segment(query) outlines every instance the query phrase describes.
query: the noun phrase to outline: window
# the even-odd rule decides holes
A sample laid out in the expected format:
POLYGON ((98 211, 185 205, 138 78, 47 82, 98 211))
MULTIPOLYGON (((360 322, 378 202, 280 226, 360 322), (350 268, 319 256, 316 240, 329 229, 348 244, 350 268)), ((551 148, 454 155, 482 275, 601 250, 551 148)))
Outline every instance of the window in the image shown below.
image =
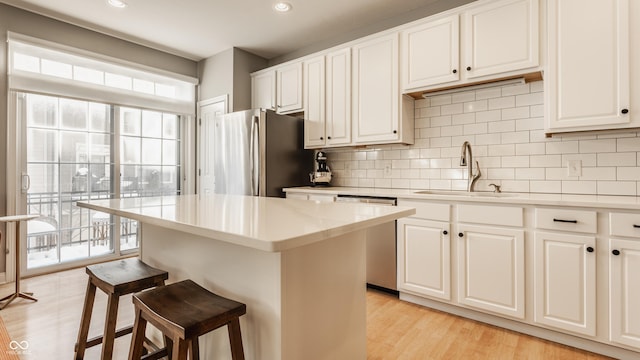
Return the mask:
POLYGON ((24 100, 26 131, 27 172, 31 179, 27 197, 28 213, 43 215, 39 219, 28 223, 27 256, 27 269, 51 265, 113 253, 117 250, 122 251, 137 249, 139 245, 137 221, 117 218, 104 213, 78 208, 74 202, 81 200, 120 197, 136 197, 180 194, 180 115, 57 97, 25 93, 18 96, 24 100), (119 160, 114 158, 115 152, 120 154, 119 160), (113 182, 119 180, 119 188, 113 182))

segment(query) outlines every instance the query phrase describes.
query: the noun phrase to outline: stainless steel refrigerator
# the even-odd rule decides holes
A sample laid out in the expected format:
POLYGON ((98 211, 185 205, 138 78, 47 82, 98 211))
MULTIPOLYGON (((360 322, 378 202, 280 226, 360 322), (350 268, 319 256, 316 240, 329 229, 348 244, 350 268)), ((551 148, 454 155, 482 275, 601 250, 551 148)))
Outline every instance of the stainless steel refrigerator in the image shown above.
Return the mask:
MULTIPOLYGON (((206 155, 211 158, 213 193, 280 197, 285 196, 281 189, 288 187, 309 185, 308 174, 313 171, 313 150, 304 150, 303 129, 303 120, 292 116, 280 115, 270 110, 257 109, 219 115, 214 118, 209 138, 212 143, 207 146, 211 153, 206 155)), ((204 189, 205 193, 212 190, 204 189)))

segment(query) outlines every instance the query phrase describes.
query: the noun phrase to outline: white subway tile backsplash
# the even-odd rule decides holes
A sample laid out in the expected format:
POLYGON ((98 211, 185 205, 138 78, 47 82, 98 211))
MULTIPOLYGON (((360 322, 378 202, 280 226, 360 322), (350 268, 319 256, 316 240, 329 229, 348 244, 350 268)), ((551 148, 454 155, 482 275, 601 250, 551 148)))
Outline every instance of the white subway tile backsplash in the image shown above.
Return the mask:
POLYGON ((482 175, 476 185, 477 191, 490 191, 489 183, 500 184, 505 192, 559 193, 576 194, 626 195, 631 196, 640 195, 640 132, 620 132, 558 135, 547 139, 544 130, 544 89, 542 80, 528 84, 494 87, 477 90, 469 90, 416 100, 415 105, 415 144, 410 146, 400 145, 377 146, 373 149, 329 149, 329 164, 334 173, 335 185, 346 186, 424 189, 467 190, 467 168, 459 166, 460 146, 465 141, 471 141, 475 161, 479 162, 482 175), (568 176, 567 162, 579 160, 582 168, 580 176, 568 176))
POLYGON ((506 97, 501 97, 497 98, 489 99, 488 104, 488 109, 499 109, 510 108, 515 107, 515 96, 510 96, 506 97))
POLYGON ((481 122, 486 122, 497 121, 501 120, 501 116, 502 114, 501 110, 491 110, 489 111, 480 111, 475 113, 476 115, 476 122, 480 123, 481 122))
POLYGON ((626 152, 624 153, 601 153, 597 154, 597 166, 617 166, 621 167, 628 166, 636 166, 636 152, 626 152))
POLYGON ((637 183, 630 181, 597 181, 597 195, 636 195, 637 183))
POLYGON ((463 104, 461 103, 454 103, 456 104, 444 105, 441 108, 441 113, 442 115, 461 114, 463 113, 463 104))
POLYGON ((616 152, 616 139, 604 139, 602 140, 583 140, 579 141, 579 152, 584 153, 591 153, 612 152, 616 152))

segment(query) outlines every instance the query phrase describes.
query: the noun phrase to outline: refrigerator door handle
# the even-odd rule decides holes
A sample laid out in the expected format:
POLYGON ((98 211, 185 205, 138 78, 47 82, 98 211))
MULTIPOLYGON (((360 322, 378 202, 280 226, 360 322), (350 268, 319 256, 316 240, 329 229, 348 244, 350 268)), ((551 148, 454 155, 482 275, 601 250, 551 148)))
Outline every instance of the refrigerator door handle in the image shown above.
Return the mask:
POLYGON ((259 116, 254 116, 251 124, 250 147, 251 171, 251 191, 253 196, 259 195, 259 188, 258 179, 259 165, 256 160, 256 150, 259 149, 259 116))

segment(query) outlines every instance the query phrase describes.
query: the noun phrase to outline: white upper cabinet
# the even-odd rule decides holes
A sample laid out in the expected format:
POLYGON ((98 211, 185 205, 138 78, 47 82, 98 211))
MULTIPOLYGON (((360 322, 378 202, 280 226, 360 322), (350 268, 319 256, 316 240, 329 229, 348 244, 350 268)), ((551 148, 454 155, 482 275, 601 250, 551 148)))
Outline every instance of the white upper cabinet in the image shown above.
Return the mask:
POLYGON ((275 110, 279 113, 283 114, 299 112, 303 110, 303 93, 302 89, 303 81, 302 62, 297 62, 292 64, 286 65, 280 67, 267 69, 251 74, 252 98, 252 108, 259 108, 275 110))
POLYGON ((445 86, 453 86, 524 74, 539 70, 540 60, 540 28, 539 0, 501 0, 470 7, 464 11, 418 24, 402 31, 402 89, 406 92, 435 89, 445 86))
POLYGON ((252 97, 252 108, 256 109, 258 108, 276 110, 276 90, 275 71, 266 71, 251 75, 252 97))
POLYGON ((399 84, 399 60, 398 33, 391 34, 371 39, 353 46, 353 61, 352 68, 353 90, 352 105, 353 115, 352 119, 355 144, 393 143, 413 143, 413 121, 410 127, 406 120, 408 114, 413 119, 413 102, 408 106, 402 105, 399 84), (409 112, 405 114, 405 110, 409 112))
POLYGON ((304 61, 304 110, 305 114, 304 119, 304 131, 305 141, 304 139, 305 148, 309 148, 324 147, 326 138, 325 131, 325 56, 321 56, 304 61))
POLYGON ((397 140, 398 136, 397 116, 398 108, 398 34, 392 34, 367 41, 353 47, 353 124, 355 143, 390 141, 397 140))
POLYGON ((469 10, 464 13, 464 61, 463 65, 466 78, 474 78, 528 68, 537 67, 539 63, 539 5, 538 0, 506 0, 493 2, 469 10))
POLYGON ((302 62, 296 62, 276 69, 276 84, 277 94, 276 99, 277 107, 277 112, 283 114, 302 111, 303 109, 303 103, 302 78, 303 74, 302 69, 303 65, 302 62))
POLYGON ((548 57, 545 81, 546 129, 547 133, 625 128, 640 126, 640 118, 634 120, 629 112, 630 102, 630 56, 629 47, 630 37, 629 17, 639 17, 630 13, 629 0, 583 1, 557 0, 548 2, 548 57))
POLYGON ((350 144, 352 139, 351 132, 351 48, 347 48, 331 52, 326 55, 326 133, 327 137, 326 144, 329 146, 342 146, 350 144))
POLYGON ((402 82, 404 90, 424 87, 436 84, 440 84, 459 80, 459 15, 455 15, 416 26, 402 32, 402 57, 403 61, 402 70, 402 82))

